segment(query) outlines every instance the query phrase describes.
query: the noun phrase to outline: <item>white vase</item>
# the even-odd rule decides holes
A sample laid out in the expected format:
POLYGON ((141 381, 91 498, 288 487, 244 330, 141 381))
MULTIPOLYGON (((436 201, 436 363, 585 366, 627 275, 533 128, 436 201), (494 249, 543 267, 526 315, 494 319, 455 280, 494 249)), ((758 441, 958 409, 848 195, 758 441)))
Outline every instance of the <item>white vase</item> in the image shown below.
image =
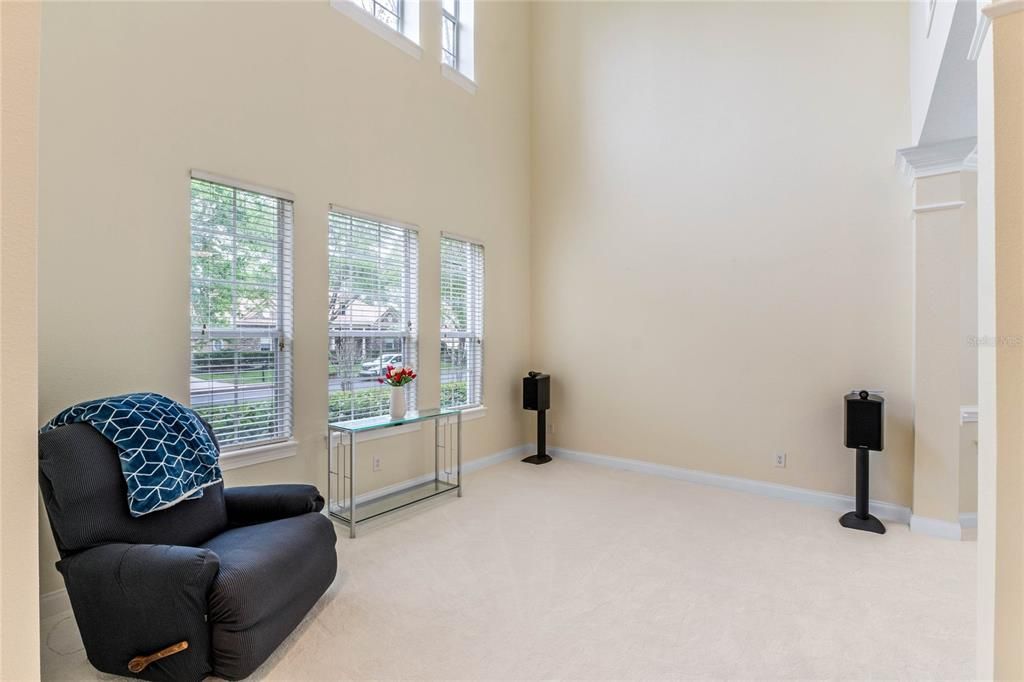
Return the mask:
POLYGON ((403 418, 406 413, 406 408, 405 389, 402 387, 392 387, 390 395, 390 415, 392 420, 397 420, 403 418))

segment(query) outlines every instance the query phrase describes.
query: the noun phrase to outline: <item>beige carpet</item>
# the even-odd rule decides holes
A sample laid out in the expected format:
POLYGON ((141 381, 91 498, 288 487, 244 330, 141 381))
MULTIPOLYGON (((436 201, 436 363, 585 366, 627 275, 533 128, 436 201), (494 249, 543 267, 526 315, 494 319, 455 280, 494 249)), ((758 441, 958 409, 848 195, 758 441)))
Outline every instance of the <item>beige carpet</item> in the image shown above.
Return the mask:
MULTIPOLYGON (((365 525, 355 541, 339 530, 340 575, 328 594, 255 677, 275 680, 326 679, 777 678, 968 678, 974 675, 975 544, 912 535, 906 526, 892 524, 884 537, 842 529, 830 511, 766 498, 560 460, 541 468, 509 461, 468 476, 464 498, 448 496, 365 525)), ((99 676, 87 664, 71 618, 65 615, 44 622, 43 676, 49 679, 85 679, 99 676)))

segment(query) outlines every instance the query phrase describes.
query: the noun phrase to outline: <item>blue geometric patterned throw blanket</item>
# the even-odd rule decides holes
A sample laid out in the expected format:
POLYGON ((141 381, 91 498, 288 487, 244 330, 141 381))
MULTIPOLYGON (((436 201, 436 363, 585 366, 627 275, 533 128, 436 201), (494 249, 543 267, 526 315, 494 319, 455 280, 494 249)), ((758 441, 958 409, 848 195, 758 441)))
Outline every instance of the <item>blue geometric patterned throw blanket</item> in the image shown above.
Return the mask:
POLYGON ((84 422, 91 425, 118 448, 122 471, 127 484, 129 509, 132 516, 137 517, 172 506, 183 500, 202 497, 204 488, 222 480, 217 447, 196 413, 178 402, 156 393, 134 393, 80 403, 61 412, 39 430, 43 433, 67 424, 84 422))

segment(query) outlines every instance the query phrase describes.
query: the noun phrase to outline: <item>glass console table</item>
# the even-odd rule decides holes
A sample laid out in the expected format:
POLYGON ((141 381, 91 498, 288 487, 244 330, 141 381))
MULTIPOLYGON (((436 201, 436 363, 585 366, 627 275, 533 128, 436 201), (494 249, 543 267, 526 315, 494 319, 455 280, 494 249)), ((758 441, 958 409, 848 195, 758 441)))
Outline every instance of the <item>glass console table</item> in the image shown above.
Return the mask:
POLYGON ((407 413, 402 419, 392 420, 389 415, 358 420, 328 423, 328 511, 330 516, 348 524, 351 538, 356 538, 356 524, 454 490, 461 497, 462 412, 460 408, 431 408, 407 413), (433 479, 407 486, 398 490, 360 500, 355 494, 356 484, 355 470, 357 435, 369 432, 432 420, 434 428, 435 469, 433 479), (334 433, 340 434, 340 452, 335 453, 334 433))

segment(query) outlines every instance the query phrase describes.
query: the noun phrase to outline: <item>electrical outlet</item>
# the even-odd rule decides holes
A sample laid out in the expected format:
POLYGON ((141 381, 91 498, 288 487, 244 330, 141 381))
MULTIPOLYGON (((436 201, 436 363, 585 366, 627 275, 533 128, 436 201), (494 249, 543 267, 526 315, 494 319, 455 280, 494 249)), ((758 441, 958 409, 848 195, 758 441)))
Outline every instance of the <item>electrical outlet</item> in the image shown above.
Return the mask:
POLYGON ((552 423, 548 423, 547 426, 547 434, 551 435, 552 434, 554 433, 554 427, 552 423))
POLYGON ((375 455, 372 459, 372 471, 377 472, 381 471, 382 465, 381 457, 375 455))
POLYGON ((775 467, 786 468, 786 452, 776 452, 774 458, 774 463, 775 467))

